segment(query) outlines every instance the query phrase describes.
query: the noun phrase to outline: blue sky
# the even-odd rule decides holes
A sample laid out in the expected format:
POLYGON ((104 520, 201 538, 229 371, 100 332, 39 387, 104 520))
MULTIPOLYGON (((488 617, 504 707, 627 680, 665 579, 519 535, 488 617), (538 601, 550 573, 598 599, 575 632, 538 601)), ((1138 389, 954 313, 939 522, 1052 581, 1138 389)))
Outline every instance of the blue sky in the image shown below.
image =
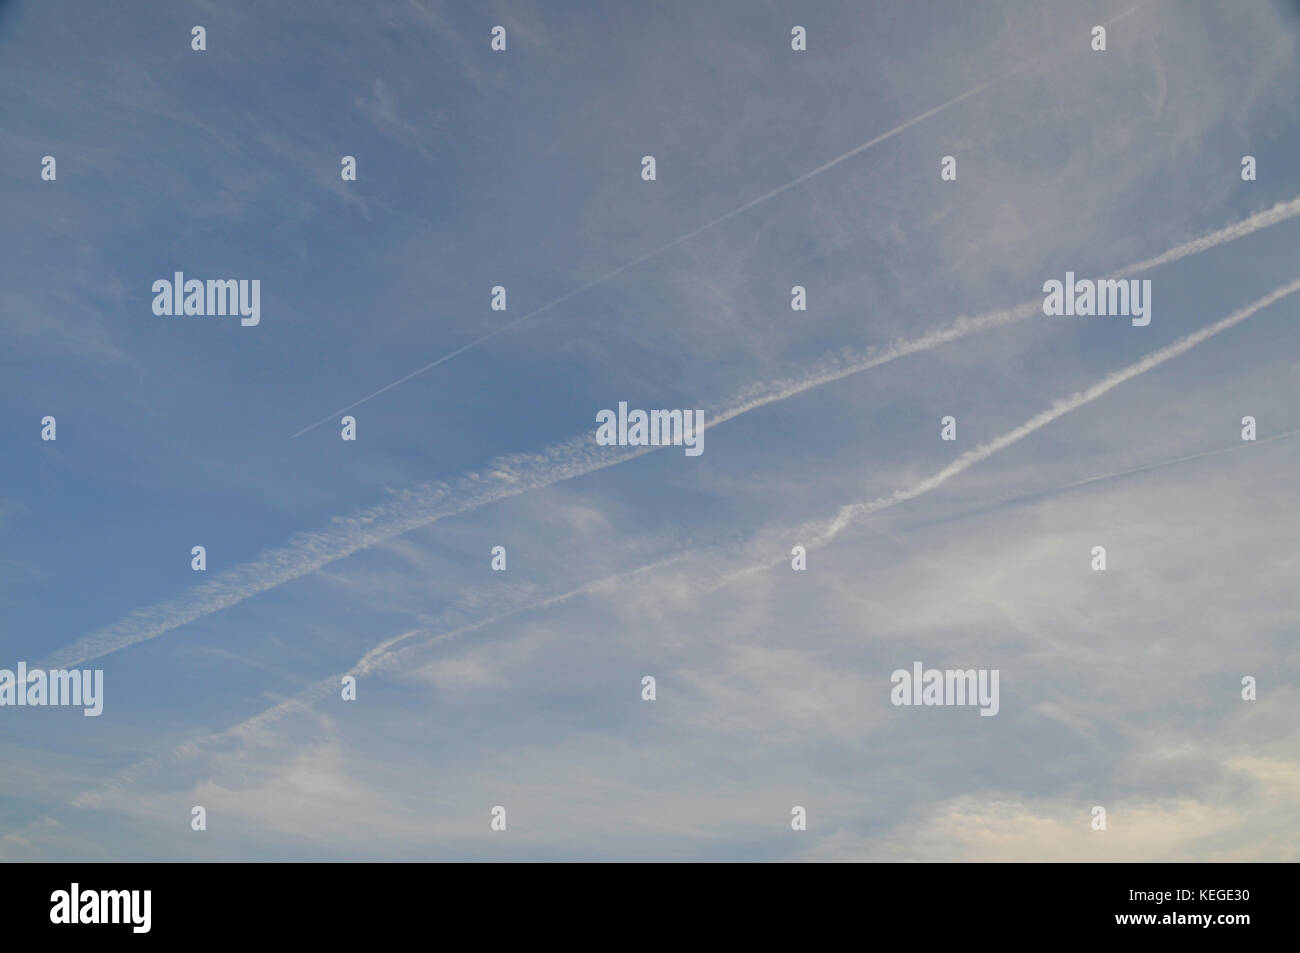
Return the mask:
POLYGON ((127 3, 66 9, 15 0, 0 4, 0 318, 3 322, 0 512, 0 668, 55 658, 105 670, 105 711, 0 708, 0 859, 1296 860, 1300 855, 1295 486, 1300 297, 1287 296, 929 487, 927 477, 1095 383, 1299 278, 1300 215, 1256 216, 1297 197, 1299 18, 1294 3, 1122 2, 570 4, 127 3), (923 346, 955 321, 1039 301, 1047 278, 1105 275, 1181 247, 1174 260, 1152 269, 1152 322, 1028 315, 923 346), (595 446, 595 413, 625 400, 634 408, 704 408, 710 423, 701 457, 595 446), (1001 671, 1001 712, 891 706, 889 674, 914 662, 1001 671), (154 316, 151 285, 174 273, 261 280, 261 323, 154 316), (333 411, 709 223, 717 223, 354 408, 359 439, 344 443, 333 411), (729 213, 945 103, 943 109, 734 216, 729 213), (824 537, 841 507, 918 490, 824 537), (1240 233, 1192 255, 1185 243, 1241 222, 1240 233), (1106 53, 1088 50, 1090 27, 1111 20, 1106 53), (789 569, 794 544, 810 546, 807 572, 789 569), (344 673, 359 674, 356 702, 338 697, 344 673), (489 570, 491 546, 507 546, 507 572, 489 570), (808 287, 808 311, 790 311, 793 284, 808 287), (508 831, 489 831, 492 806, 508 808, 508 831), (340 180, 340 156, 357 157, 358 181, 340 180), (957 181, 939 181, 941 156, 957 157, 957 181), (1259 678, 1258 701, 1240 699, 1241 676, 1259 678), (488 308, 496 284, 508 287, 508 312, 488 308), (193 545, 207 547, 207 573, 190 571, 193 545), (939 440, 942 416, 958 418, 958 440, 939 440), (488 48, 493 25, 507 27, 507 52, 488 48), (1107 546, 1107 572, 1090 570, 1092 546, 1107 546), (794 24, 808 29, 807 52, 789 49, 794 24), (1241 156, 1257 157, 1258 180, 1241 181, 1241 156), (794 804, 807 806, 808 830, 789 829, 794 804), (1244 415, 1258 419, 1259 441, 1241 442, 1244 415), (39 440, 44 415, 58 418, 58 440, 39 440), (641 676, 657 677, 658 699, 641 701, 641 676), (1092 806, 1107 807, 1108 830, 1090 830, 1092 806), (208 809, 208 830, 189 829, 194 804, 208 809), (657 157, 657 181, 640 180, 644 154, 657 157), (40 180, 43 155, 56 156, 57 181, 40 180), (190 50, 193 25, 207 28, 207 51, 190 50))

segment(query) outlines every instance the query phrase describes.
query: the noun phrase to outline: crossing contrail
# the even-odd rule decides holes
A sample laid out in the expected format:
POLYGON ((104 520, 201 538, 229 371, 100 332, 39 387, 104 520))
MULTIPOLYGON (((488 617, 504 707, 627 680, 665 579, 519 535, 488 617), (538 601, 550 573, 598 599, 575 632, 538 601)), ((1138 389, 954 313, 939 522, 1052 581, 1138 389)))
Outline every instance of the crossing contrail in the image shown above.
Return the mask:
MULTIPOLYGON (((161 763, 194 754, 214 744, 249 738, 290 712, 301 710, 337 691, 343 674, 361 677, 377 671, 401 669, 410 653, 487 627, 526 612, 542 610, 580 596, 617 588, 630 580, 689 558, 694 553, 685 552, 577 587, 566 592, 520 605, 486 618, 438 632, 415 629, 384 641, 364 654, 349 671, 321 679, 299 693, 230 728, 184 742, 166 755, 148 758, 122 771, 99 791, 84 792, 72 802, 78 806, 99 806, 105 789, 123 786, 143 771, 161 763)), ((1060 418, 1096 400, 1117 387, 1181 355, 1281 299, 1300 290, 1299 278, 1234 311, 1227 317, 1183 337, 1106 376, 1089 387, 1057 402, 1021 425, 965 453, 944 468, 912 486, 876 500, 844 505, 832 519, 786 531, 785 536, 806 542, 808 550, 824 546, 846 528, 878 512, 919 497, 1060 418)), ((1088 478, 1059 488, 1065 490, 1108 479, 1242 449, 1238 446, 1211 450, 1088 478)), ((782 554, 721 575, 701 591, 712 593, 742 578, 783 565, 789 556, 782 554)), ((1259 442, 1268 443, 1300 434, 1300 427, 1259 442)))
MULTIPOLYGON (((819 524, 808 524, 802 537, 810 540, 808 548, 824 546, 846 528, 875 513, 915 498, 936 488, 964 471, 1025 438, 1050 423, 1097 399, 1116 387, 1188 351, 1212 337, 1244 321, 1259 311, 1300 289, 1300 279, 1296 279, 1241 308, 1224 318, 1153 352, 1120 370, 1110 374, 1088 388, 1054 403, 1052 407, 1013 429, 964 453, 947 466, 911 487, 868 502, 853 503, 843 506, 834 518, 819 524)), ((735 571, 722 579, 717 588, 737 578, 768 569, 785 561, 786 557, 783 553, 780 557, 735 571)))
MULTIPOLYGON (((155 637, 315 571, 331 563, 405 533, 498 501, 619 464, 661 448, 651 447, 595 448, 588 432, 535 453, 496 458, 481 470, 439 483, 417 485, 400 493, 396 502, 363 509, 335 519, 330 529, 298 534, 285 545, 224 572, 175 599, 135 610, 114 624, 93 632, 45 660, 46 668, 69 667, 155 637)), ((828 359, 800 375, 768 381, 747 389, 724 404, 709 408, 706 417, 712 427, 756 409, 904 357, 980 332, 1041 315, 1041 300, 1034 299, 1010 308, 959 318, 920 337, 828 359)), ((1118 277, 1166 264, 1219 246, 1300 215, 1300 196, 1119 270, 1112 275, 1118 277)))

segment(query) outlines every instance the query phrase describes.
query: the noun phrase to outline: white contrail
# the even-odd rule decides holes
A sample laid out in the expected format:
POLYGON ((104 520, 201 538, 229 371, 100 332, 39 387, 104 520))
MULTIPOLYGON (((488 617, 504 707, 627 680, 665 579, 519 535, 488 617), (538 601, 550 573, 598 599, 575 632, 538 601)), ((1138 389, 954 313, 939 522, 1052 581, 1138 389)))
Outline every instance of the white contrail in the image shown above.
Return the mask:
MULTIPOLYGON (((257 732, 290 713, 301 710, 339 690, 343 673, 361 677, 377 671, 404 669, 406 655, 495 624, 525 612, 542 610, 583 595, 614 589, 629 580, 691 557, 687 552, 598 580, 560 594, 533 601, 483 619, 439 632, 416 628, 372 647, 349 671, 324 678, 293 696, 228 729, 193 739, 173 749, 168 755, 144 759, 121 772, 98 791, 84 792, 72 802, 77 806, 98 806, 106 789, 120 787, 159 763, 196 754, 211 745, 255 736, 257 732), (402 643, 419 638, 418 643, 397 648, 402 643)), ((1105 395, 1115 387, 1185 353, 1206 340, 1242 322, 1278 300, 1300 290, 1300 279, 1295 279, 1201 330, 1190 334, 1105 377, 1088 388, 1060 400, 1025 423, 969 451, 939 471, 911 487, 872 501, 845 505, 832 520, 806 525, 782 535, 806 541, 807 550, 824 546, 847 527, 875 513, 922 495, 1061 417, 1105 395)), ((1242 449, 1249 443, 1192 454, 1089 478, 1058 488, 1058 492, 1113 478, 1242 449)), ((783 555, 726 573, 701 591, 712 593, 742 578, 785 564, 787 556, 783 555)), ((1288 438, 1300 433, 1299 428, 1259 441, 1259 445, 1288 438)))
POLYGON ((634 267, 669 250, 794 187, 928 118, 1000 82, 1029 64, 1023 64, 1007 74, 964 93, 870 140, 808 172, 668 242, 662 244, 636 258, 493 330, 326 416, 290 436, 292 440, 318 427, 404 383, 558 305, 617 276, 634 267))
MULTIPOLYGON (((1012 324, 1042 314, 1042 299, 1033 299, 1011 308, 989 312, 976 316, 961 316, 948 325, 911 340, 902 340, 883 348, 874 348, 826 360, 800 377, 768 382, 733 399, 727 407, 710 409, 708 416, 714 426, 754 409, 776 402, 914 353, 931 349, 973 333, 1012 324)), ((1118 269, 1110 277, 1120 278, 1159 267, 1224 244, 1300 215, 1300 197, 1296 197, 1235 223, 1174 247, 1159 255, 1118 269)))
POLYGON ((427 628, 410 630, 388 639, 371 648, 348 670, 318 680, 290 697, 230 728, 188 740, 166 753, 141 760, 122 770, 95 790, 84 791, 71 802, 75 807, 98 807, 107 792, 121 789, 146 771, 166 763, 194 755, 217 744, 253 738, 260 731, 293 712, 309 710, 312 704, 332 696, 341 690, 341 680, 345 674, 360 678, 377 671, 401 669, 405 658, 414 649, 422 650, 496 624, 523 613, 543 610, 581 596, 610 590, 630 580, 656 571, 687 558, 690 552, 667 557, 633 569, 611 575, 556 595, 534 600, 488 617, 447 629, 431 632, 427 628), (412 646, 397 646, 418 637, 420 641, 412 646))
POLYGON ((1064 486, 1053 492, 1063 492, 1089 485, 1093 483, 1163 468, 1191 461, 1240 451, 1244 449, 1266 445, 1274 442, 1292 438, 1300 434, 1300 428, 1296 428, 1258 441, 1245 441, 1226 447, 1218 448, 1122 470, 1090 477, 1064 486))
POLYGON ((1113 277, 1126 277, 1131 274, 1152 269, 1248 235, 1260 229, 1272 226, 1300 214, 1300 196, 1291 200, 1277 203, 1270 209, 1254 214, 1241 221, 1179 245, 1160 255, 1138 262, 1118 271, 1113 277))
MULTIPOLYGON (((1085 390, 1055 402, 1052 407, 1019 426, 963 454, 941 470, 911 487, 868 502, 845 505, 832 520, 806 526, 807 548, 825 545, 846 528, 875 513, 929 492, 978 463, 1021 440, 1059 418, 1097 399, 1119 385, 1185 353, 1202 342, 1242 322, 1260 310, 1300 289, 1300 278, 1280 287, 1218 321, 1186 336, 1109 375, 1085 390)), ((723 579, 716 588, 742 576, 766 570, 785 561, 785 554, 776 559, 735 571, 723 579)))
MULTIPOLYGON (((826 162, 812 170, 745 203, 668 242, 662 244, 634 259, 489 332, 305 427, 289 438, 294 439, 328 422, 413 378, 426 372, 546 311, 643 263, 811 179, 861 153, 946 110, 1001 83, 1047 57, 1043 54, 1022 63, 1008 71, 910 119, 826 162)), ((1154 0, 1145 0, 1102 24, 1108 26, 1133 14, 1154 0)))
MULTIPOLYGON (((135 611, 114 624, 90 634, 41 663, 47 668, 69 667, 157 636, 305 575, 369 547, 446 518, 504 499, 613 466, 662 447, 595 447, 588 432, 535 453, 496 458, 483 469, 445 482, 419 485, 397 494, 397 502, 364 509, 335 520, 331 529, 296 535, 285 544, 194 588, 179 598, 135 611)), ((917 352, 924 351, 978 332, 1004 326, 1041 314, 1041 300, 1035 299, 1010 308, 961 318, 918 338, 829 358, 800 376, 770 381, 737 394, 724 405, 706 410, 707 429, 753 410, 917 352)), ((1205 251, 1300 215, 1299 197, 1114 272, 1117 278, 1205 251)))
POLYGON ((360 510, 348 516, 335 518, 329 529, 295 535, 287 543, 189 590, 178 598, 133 611, 113 625, 101 629, 54 653, 45 663, 50 668, 67 668, 155 637, 308 574, 355 553, 447 517, 474 510, 484 505, 607 467, 655 449, 651 447, 618 448, 614 453, 603 453, 586 434, 536 453, 494 459, 484 472, 472 472, 446 482, 419 485, 396 494, 397 501, 360 510))
POLYGON ((1165 468, 1202 459, 1241 452, 1300 436, 1300 428, 1295 428, 1272 436, 1254 441, 1241 441, 1230 445, 1100 474, 1044 490, 1035 490, 1003 495, 987 501, 963 512, 958 518, 993 508, 1019 504, 1029 500, 1055 496, 1098 483, 1165 468))

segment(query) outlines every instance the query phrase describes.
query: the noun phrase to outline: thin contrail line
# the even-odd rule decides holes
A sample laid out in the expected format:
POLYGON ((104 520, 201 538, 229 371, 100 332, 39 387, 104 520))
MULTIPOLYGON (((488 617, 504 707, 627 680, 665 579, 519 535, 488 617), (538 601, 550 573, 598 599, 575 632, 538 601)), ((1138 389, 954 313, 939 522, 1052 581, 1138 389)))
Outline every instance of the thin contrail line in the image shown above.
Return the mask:
MULTIPOLYGON (((612 453, 597 453, 586 433, 537 453, 493 459, 485 468, 447 483, 422 485, 402 492, 398 504, 368 508, 335 520, 336 528, 293 536, 287 544, 198 586, 182 597, 136 610, 114 624, 91 633, 44 661, 45 668, 68 667, 152 638, 298 578, 359 551, 450 516, 462 514, 497 501, 610 467, 661 448, 657 447, 622 448, 612 453)), ((774 380, 741 393, 720 407, 709 407, 706 430, 750 411, 901 358, 972 334, 1041 315, 1041 304, 1036 298, 1009 309, 956 318, 951 324, 916 338, 826 361, 800 377, 774 380)), ((1199 253, 1300 215, 1299 196, 1113 273, 1117 277, 1165 264, 1199 253)))
POLYGON ((361 676, 392 668, 413 648, 426 648, 490 626, 526 612, 542 610, 578 597, 609 589, 629 579, 649 573, 687 558, 690 552, 667 557, 634 569, 610 575, 562 593, 529 602, 478 620, 436 632, 425 629, 413 629, 390 638, 371 648, 350 669, 320 679, 286 699, 229 728, 191 739, 176 746, 170 752, 143 759, 118 772, 112 780, 102 783, 98 790, 84 791, 71 802, 74 806, 97 806, 106 791, 120 788, 153 767, 191 755, 220 742, 253 736, 257 731, 293 712, 305 710, 313 703, 331 695, 340 688, 343 675, 361 676), (396 648, 399 644, 417 637, 424 637, 418 645, 396 648))
POLYGON ((1235 453, 1300 436, 1300 427, 1267 438, 1254 441, 1243 441, 1227 446, 1162 460, 1134 467, 1097 475, 1050 488, 1002 495, 948 517, 942 517, 934 522, 940 523, 968 519, 999 508, 1021 504, 1031 500, 1056 496, 1097 483, 1157 470, 1185 463, 1217 456, 1235 453))
POLYGON ((1253 447, 1260 446, 1287 439, 1300 435, 1300 428, 1296 428, 1261 440, 1251 441, 1243 441, 1234 445, 1205 451, 1131 468, 1091 477, 1061 487, 1056 493, 1076 489, 1100 481, 1123 477, 1192 461, 1239 451, 1253 447))
MULTIPOLYGON (((430 370, 534 317, 655 257, 803 183, 955 105, 1001 83, 1045 58, 1047 53, 1026 61, 1008 71, 910 119, 836 157, 784 184, 773 189, 674 239, 669 241, 495 329, 322 418, 293 434, 289 439, 294 439, 381 395, 405 382, 430 370)), ((1135 13, 1153 0, 1145 1, 1103 23, 1108 26, 1135 13)))
MULTIPOLYGON (((847 527, 875 513, 923 495, 1056 420, 1101 397, 1118 386, 1173 359, 1300 289, 1299 278, 1238 309, 1223 319, 1176 340, 1069 397, 1059 400, 1021 425, 963 454, 957 460, 911 487, 873 501, 848 504, 831 520, 820 523, 823 528, 808 537, 809 523, 785 534, 808 540, 808 550, 824 546, 847 527)), ((628 580, 690 557, 694 553, 686 552, 639 567, 445 631, 412 630, 384 641, 365 653, 347 674, 363 675, 397 666, 404 655, 486 627, 526 612, 544 609, 582 595, 613 588, 628 580), (422 642, 398 648, 398 644, 423 635, 422 642)), ((300 710, 337 689, 342 673, 321 679, 295 695, 230 728, 183 743, 166 755, 145 759, 126 768, 97 792, 84 792, 72 802, 77 806, 98 806, 104 789, 122 786, 151 766, 191 754, 220 741, 249 736, 291 711, 300 710)), ((1084 479, 1049 492, 1060 492, 1096 482, 1242 449, 1247 444, 1211 450, 1084 479)), ((740 579, 785 563, 786 554, 772 560, 767 560, 727 573, 703 589, 710 594, 740 579)), ((1288 438, 1300 432, 1299 428, 1259 441, 1257 446, 1288 438)))

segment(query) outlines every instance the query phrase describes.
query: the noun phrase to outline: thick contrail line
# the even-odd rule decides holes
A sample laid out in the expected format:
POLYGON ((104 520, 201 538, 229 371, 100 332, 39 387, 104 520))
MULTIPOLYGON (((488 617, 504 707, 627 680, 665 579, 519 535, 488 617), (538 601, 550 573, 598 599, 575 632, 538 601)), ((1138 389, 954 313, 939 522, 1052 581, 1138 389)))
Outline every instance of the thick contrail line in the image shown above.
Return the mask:
MULTIPOLYGON (((911 487, 872 501, 845 505, 832 520, 805 525, 784 535, 806 541, 808 549, 824 546, 847 527, 875 513, 922 495, 1061 417, 1107 394, 1110 390, 1189 351, 1197 345, 1238 324, 1282 298, 1300 290, 1299 278, 1240 308, 1223 319, 1186 336, 1105 377, 1088 388, 1060 400, 1025 423, 969 451, 939 471, 911 487)), ((168 755, 146 759, 127 768, 105 787, 117 787, 132 780, 142 771, 166 761, 194 754, 210 745, 252 735, 292 711, 301 710, 337 691, 343 674, 358 676, 400 667, 405 655, 486 627, 526 612, 548 608, 582 595, 612 589, 631 579, 683 560, 693 554, 688 552, 598 580, 569 591, 519 606, 484 619, 436 633, 417 628, 385 641, 368 651, 351 670, 322 679, 293 696, 228 729, 193 739, 173 749, 168 755), (414 638, 420 638, 418 644, 396 647, 414 638)), ((1059 492, 1105 480, 1243 449, 1248 443, 1193 454, 1080 480, 1048 492, 1059 492)), ((731 571, 703 589, 708 594, 740 579, 784 564, 788 557, 784 555, 731 571)), ((103 792, 85 792, 72 802, 77 806, 97 806, 103 792)), ((1299 428, 1259 441, 1258 445, 1289 438, 1300 432, 1299 428)))
MULTIPOLYGON (((813 178, 853 157, 946 110, 1001 83, 1045 58, 1045 54, 1026 61, 1006 72, 910 119, 803 174, 670 241, 662 244, 634 259, 489 332, 305 427, 289 438, 294 439, 377 397, 409 380, 426 372, 540 314, 592 288, 602 284, 630 269, 675 247, 813 178)), ((1103 23, 1108 26, 1133 14, 1153 0, 1147 0, 1103 23)))
MULTIPOLYGON (((712 409, 709 418, 715 426, 746 412, 920 351, 928 350, 978 331, 988 330, 1042 315, 1042 299, 1033 299, 1011 308, 985 313, 974 317, 962 316, 946 327, 934 330, 916 339, 899 341, 882 349, 876 349, 821 364, 818 369, 802 377, 768 383, 761 393, 722 409, 712 409)), ((1118 269, 1110 277, 1121 278, 1152 269, 1213 248, 1300 215, 1300 197, 1296 197, 1235 223, 1174 247, 1159 255, 1118 269)))
MULTIPOLYGON (((1206 340, 1244 321, 1260 310, 1299 290, 1300 279, 1296 279, 1243 307, 1217 322, 1183 337, 1110 375, 1085 390, 1059 400, 1050 408, 1010 431, 963 454, 941 470, 912 487, 872 501, 844 505, 833 520, 820 524, 821 529, 809 537, 812 547, 825 545, 846 528, 875 513, 912 499, 936 488, 955 476, 1021 440, 1059 418, 1097 399, 1119 385, 1185 353, 1206 340)), ((722 581, 722 586, 738 577, 765 570, 782 563, 787 558, 784 554, 777 559, 733 572, 722 581)))
POLYGON ((1134 273, 1150 270, 1250 234, 1255 231, 1283 222, 1300 214, 1300 196, 1287 201, 1277 203, 1270 209, 1256 213, 1241 221, 1181 244, 1160 255, 1138 262, 1120 270, 1112 277, 1125 277, 1134 273))
MULTIPOLYGON (((510 497, 610 467, 662 447, 596 448, 587 432, 538 452, 494 459, 482 470, 442 483, 420 485, 400 493, 397 503, 372 507, 335 520, 334 528, 293 536, 289 542, 190 590, 179 598, 134 611, 116 623, 92 633, 44 661, 45 668, 69 667, 157 636, 305 575, 364 549, 443 519, 510 497)), ((709 429, 750 411, 920 351, 928 350, 976 332, 1003 326, 1041 314, 1041 302, 1035 299, 1008 309, 957 318, 951 324, 913 339, 826 360, 801 376, 766 382, 708 410, 709 429)), ((1115 278, 1169 263, 1246 236, 1300 215, 1300 196, 1178 246, 1155 257, 1118 269, 1115 278)))

